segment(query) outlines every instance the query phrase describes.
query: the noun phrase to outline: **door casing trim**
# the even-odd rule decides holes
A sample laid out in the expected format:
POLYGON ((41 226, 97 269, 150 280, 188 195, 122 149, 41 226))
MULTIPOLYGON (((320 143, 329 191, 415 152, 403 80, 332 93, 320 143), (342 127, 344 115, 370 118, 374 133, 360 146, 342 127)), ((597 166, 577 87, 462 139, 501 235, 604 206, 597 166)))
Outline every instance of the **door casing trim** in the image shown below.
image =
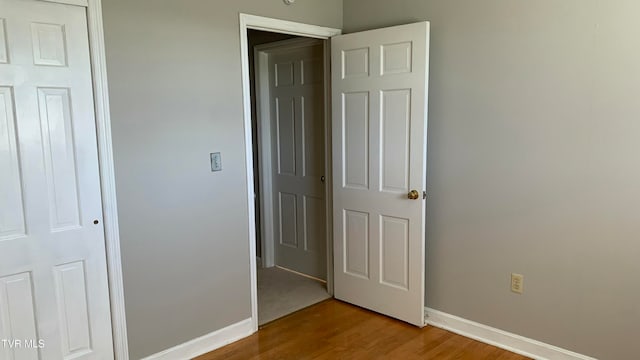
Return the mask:
MULTIPOLYGON (((116 360, 129 360, 127 336, 120 242, 116 195, 116 188, 114 168, 107 74, 102 8, 101 0, 86 0, 91 65, 94 95, 94 101, 98 148, 98 154, 102 201, 103 217, 107 262, 114 354, 116 360)), ((64 3, 74 3, 78 5, 80 1, 68 1, 64 3)))
MULTIPOLYGON (((251 298, 251 317, 253 333, 258 330, 257 289, 256 238, 256 212, 254 200, 254 185, 252 131, 250 82, 249 67, 248 29, 259 30, 322 39, 327 39, 342 33, 341 29, 330 28, 283 20, 240 13, 239 18, 240 43, 242 71, 243 109, 245 140, 247 187, 248 224, 249 236, 249 255, 251 298)), ((327 60, 325 60, 325 123, 330 124, 331 109, 330 96, 330 71, 327 60)), ((333 230, 329 229, 327 241, 328 250, 332 249, 333 243, 331 235, 333 230)), ((327 273, 327 283, 328 289, 332 294, 332 277, 327 273)), ((329 140, 327 151, 331 150, 330 136, 325 139, 325 145, 329 140)), ((325 59, 330 52, 326 41, 325 46, 325 59)), ((328 251, 327 256, 328 263, 332 264, 332 257, 328 251)), ((330 173, 327 173, 327 184, 331 184, 330 173)), ((327 217, 327 224, 331 224, 331 217, 327 217)), ((328 192, 326 196, 330 199, 332 193, 328 192)), ((331 206, 326 210, 331 213, 331 206)))

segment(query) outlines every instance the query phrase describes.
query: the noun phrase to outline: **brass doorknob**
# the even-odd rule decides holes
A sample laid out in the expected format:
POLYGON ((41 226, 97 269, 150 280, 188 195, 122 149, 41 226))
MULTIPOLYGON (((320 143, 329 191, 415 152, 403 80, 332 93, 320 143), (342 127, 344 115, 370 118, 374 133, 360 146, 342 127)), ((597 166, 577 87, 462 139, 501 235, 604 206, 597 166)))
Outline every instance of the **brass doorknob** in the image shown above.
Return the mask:
POLYGON ((420 195, 418 191, 416 190, 412 190, 408 193, 407 197, 412 200, 416 200, 418 199, 420 195))

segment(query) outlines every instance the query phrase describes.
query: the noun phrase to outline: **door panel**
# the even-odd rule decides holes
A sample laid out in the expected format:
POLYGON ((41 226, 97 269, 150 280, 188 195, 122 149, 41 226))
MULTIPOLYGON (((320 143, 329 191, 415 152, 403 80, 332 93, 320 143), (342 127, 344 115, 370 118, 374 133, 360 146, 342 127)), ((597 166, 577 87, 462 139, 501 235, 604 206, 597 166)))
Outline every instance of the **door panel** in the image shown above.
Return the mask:
MULTIPOLYGON (((341 54, 341 61, 340 65, 342 65, 336 69, 341 69, 341 78, 344 79, 363 77, 369 76, 369 48, 367 47, 362 48, 344 49, 341 54)), ((333 67, 331 68, 335 69, 337 68, 333 67)))
POLYGON ((381 91, 381 109, 380 120, 381 126, 380 163, 380 191, 406 194, 409 190, 409 175, 410 177, 409 167, 410 154, 411 89, 401 89, 399 90, 385 90, 381 91))
POLYGON ((5 29, 6 25, 6 21, 4 18, 0 18, 0 63, 7 63, 8 61, 8 54, 6 40, 6 34, 5 36, 6 31, 5 29))
POLYGON ((304 250, 309 252, 316 253, 322 250, 326 243, 324 235, 326 225, 324 221, 325 207, 325 202, 323 198, 308 196, 303 196, 303 202, 304 208, 303 217, 304 229, 303 227, 304 250))
POLYGON ((59 231, 80 226, 80 220, 76 172, 75 151, 72 132, 73 126, 69 93, 69 89, 47 88, 38 88, 38 97, 40 112, 40 126, 42 133, 42 149, 44 156, 44 165, 47 183, 51 224, 51 231, 59 231))
POLYGON ((289 87, 294 85, 294 66, 293 62, 285 62, 276 64, 274 69, 275 73, 275 87, 289 87))
POLYGON ((280 210, 278 213, 278 217, 280 222, 279 233, 280 231, 280 245, 287 246, 296 249, 298 248, 297 229, 297 195, 281 192, 279 204, 280 210))
POLYGON ((342 93, 342 110, 339 118, 341 122, 339 126, 343 129, 341 138, 342 150, 342 169, 343 187, 357 189, 368 189, 369 185, 369 92, 342 93))
POLYGON ((323 77, 324 73, 323 66, 324 64, 321 58, 315 58, 309 59, 303 59, 300 61, 301 69, 301 85, 308 85, 321 84, 323 81, 323 77))
POLYGON ((21 176, 17 143, 16 122, 15 124, 13 93, 10 87, 4 86, 0 88, 0 169, 3 169, 0 173, 0 213, 0 241, 7 240, 18 237, 24 237, 25 233, 24 212, 21 176))
POLYGON ((399 42, 401 43, 389 44, 385 44, 381 46, 381 76, 403 73, 411 73, 412 57, 412 42, 399 42))
POLYGON ((276 135, 278 160, 278 174, 283 175, 296 176, 296 133, 295 118, 294 114, 295 110, 295 103, 294 98, 290 97, 275 97, 277 137, 276 135))
POLYGON ((323 113, 322 107, 324 106, 322 99, 318 99, 310 96, 305 97, 301 95, 300 102, 302 116, 300 121, 302 128, 302 140, 301 148, 303 149, 302 176, 316 179, 324 175, 325 163, 325 145, 323 140, 324 136, 317 136, 324 133, 324 121, 318 121, 317 115, 323 113))
POLYGON ((369 256, 369 213, 348 210, 344 210, 343 220, 343 224, 342 228, 344 229, 342 240, 344 247, 343 251, 344 255, 344 266, 341 272, 369 280, 369 266, 370 261, 369 256))
POLYGON ((428 22, 413 24, 344 35, 332 38, 332 65, 333 147, 333 162, 334 176, 333 193, 335 277, 335 297, 340 299, 420 326, 424 325, 425 214, 426 206, 422 194, 426 187, 426 144, 428 53, 428 22), (417 190, 414 201, 407 198, 410 190, 417 190))
POLYGON ((67 58, 65 41, 64 28, 64 24, 55 24, 41 23, 33 22, 31 25, 34 65, 66 66, 67 62, 67 58))
POLYGON ((388 216, 380 216, 380 223, 381 258, 380 263, 380 280, 383 284, 397 287, 403 290, 408 290, 409 260, 408 254, 409 250, 409 219, 405 219, 388 216))
POLYGON ((275 264, 298 272, 326 280, 326 206, 324 185, 323 181, 325 161, 323 58, 323 43, 317 40, 293 40, 269 51, 269 102, 271 114, 271 148, 272 162, 277 168, 272 174, 274 209, 275 264))
POLYGON ((86 300, 87 296, 85 285, 85 271, 84 262, 79 261, 68 264, 61 265, 54 267, 54 273, 56 292, 56 297, 58 305, 58 316, 60 320, 60 332, 62 336, 63 352, 64 357, 77 356, 90 351, 89 319, 86 300))
POLYGON ((82 7, 34 0, 0 0, 0 92, 0 339, 22 339, 21 347, 0 347, 0 359, 113 359, 113 351, 101 198, 86 10, 82 7))
MULTIPOLYGON (((37 337, 35 320, 34 301, 32 290, 32 281, 30 272, 26 272, 0 278, 0 339, 36 339, 37 337)), ((21 348, 13 350, 3 344, 3 346, 0 350, 0 358, 5 359, 11 359, 14 354, 16 359, 38 359, 38 351, 34 348, 21 348)))

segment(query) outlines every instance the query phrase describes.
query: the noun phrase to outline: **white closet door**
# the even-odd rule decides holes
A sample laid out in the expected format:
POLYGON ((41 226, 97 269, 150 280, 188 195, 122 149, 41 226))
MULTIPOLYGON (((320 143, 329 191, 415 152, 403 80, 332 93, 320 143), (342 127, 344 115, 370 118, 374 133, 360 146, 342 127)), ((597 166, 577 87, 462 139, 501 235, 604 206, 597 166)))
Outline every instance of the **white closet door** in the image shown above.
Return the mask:
POLYGON ((0 346, 0 359, 113 359, 111 326, 97 149, 86 11, 84 7, 29 0, 0 0, 0 339, 8 339, 14 342, 0 346))

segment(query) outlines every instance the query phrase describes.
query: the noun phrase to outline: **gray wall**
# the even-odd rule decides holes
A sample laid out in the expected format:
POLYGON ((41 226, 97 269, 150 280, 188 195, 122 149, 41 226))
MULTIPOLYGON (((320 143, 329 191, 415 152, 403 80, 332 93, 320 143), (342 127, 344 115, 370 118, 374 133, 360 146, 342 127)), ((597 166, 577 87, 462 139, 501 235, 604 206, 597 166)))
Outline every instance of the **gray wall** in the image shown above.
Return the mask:
POLYGON ((120 225, 128 331, 131 359, 137 359, 176 345, 250 317, 249 242, 241 79, 238 13, 241 12, 339 28, 342 21, 342 0, 305 0, 288 7, 280 0, 104 0, 103 5, 120 225), (221 151, 224 170, 219 173, 210 173, 209 152, 221 151))
POLYGON ((640 328, 640 72, 640 3, 636 0, 539 0, 535 1, 485 0, 381 0, 344 0, 344 26, 346 32, 430 19, 432 27, 428 164, 427 301, 430 307, 602 359, 637 359, 640 328), (509 292, 510 272, 524 273, 524 296, 509 292))

